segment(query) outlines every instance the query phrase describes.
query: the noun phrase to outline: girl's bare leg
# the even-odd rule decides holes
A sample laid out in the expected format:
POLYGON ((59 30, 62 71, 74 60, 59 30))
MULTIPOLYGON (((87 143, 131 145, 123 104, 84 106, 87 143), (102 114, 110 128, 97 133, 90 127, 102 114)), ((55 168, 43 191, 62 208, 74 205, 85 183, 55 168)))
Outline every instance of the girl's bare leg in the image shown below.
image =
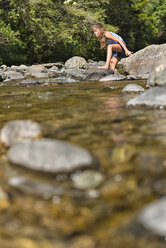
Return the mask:
POLYGON ((117 57, 112 57, 111 60, 110 65, 110 69, 115 70, 113 71, 117 71, 116 66, 119 61, 119 58, 117 57))
POLYGON ((118 44, 110 44, 112 45, 108 45, 107 48, 107 57, 106 61, 105 66, 100 67, 98 68, 108 69, 110 66, 112 70, 114 68, 115 71, 115 69, 114 65, 113 65, 111 66, 112 63, 111 62, 112 59, 113 59, 113 62, 114 63, 116 67, 116 63, 117 64, 119 60, 119 58, 117 62, 116 59, 115 61, 113 58, 116 58, 117 58, 119 57, 115 57, 112 58, 112 54, 114 52, 122 52, 122 49, 120 45, 118 44), (113 68, 112 67, 113 66, 113 68))

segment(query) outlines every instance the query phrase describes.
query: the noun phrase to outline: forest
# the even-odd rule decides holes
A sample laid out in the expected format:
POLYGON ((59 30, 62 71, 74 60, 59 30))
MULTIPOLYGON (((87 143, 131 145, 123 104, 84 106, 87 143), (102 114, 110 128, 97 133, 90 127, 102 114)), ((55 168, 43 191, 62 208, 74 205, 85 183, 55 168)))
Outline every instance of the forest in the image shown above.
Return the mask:
POLYGON ((126 43, 128 48, 134 52, 151 44, 161 44, 166 42, 166 0, 123 0, 119 1, 115 0, 54 0, 0 0, 0 64, 12 65, 42 63, 64 61, 73 56, 81 56, 86 59, 99 60, 104 58, 104 51, 100 49, 98 42, 91 31, 91 25, 97 22, 105 23, 106 29, 115 32, 122 36, 126 43))

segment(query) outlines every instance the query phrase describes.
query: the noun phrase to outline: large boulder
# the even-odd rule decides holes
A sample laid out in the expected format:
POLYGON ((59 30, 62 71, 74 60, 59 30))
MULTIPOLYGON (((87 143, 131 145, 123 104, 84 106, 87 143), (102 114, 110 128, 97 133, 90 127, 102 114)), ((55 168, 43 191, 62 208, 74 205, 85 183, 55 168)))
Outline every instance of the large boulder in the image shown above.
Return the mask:
POLYGON ((65 62, 65 68, 67 69, 78 68, 87 69, 88 67, 88 65, 86 61, 83 57, 75 56, 69 59, 65 62))
POLYGON ((161 44, 163 45, 152 45, 148 46, 141 50, 135 53, 129 57, 122 60, 121 64, 122 63, 124 71, 128 74, 136 75, 138 76, 142 75, 144 78, 148 78, 149 75, 152 70, 153 72, 154 66, 158 61, 160 61, 164 54, 166 54, 166 44, 161 44))
POLYGON ((96 69, 90 69, 86 71, 86 74, 83 80, 85 81, 89 81, 89 80, 93 81, 97 81, 107 76, 112 74, 112 76, 114 75, 114 71, 111 69, 106 69, 98 68, 96 69))
POLYGON ((161 86, 166 85, 166 58, 164 57, 159 61, 158 61, 154 68, 155 69, 151 72, 147 81, 147 87, 156 86, 161 86))

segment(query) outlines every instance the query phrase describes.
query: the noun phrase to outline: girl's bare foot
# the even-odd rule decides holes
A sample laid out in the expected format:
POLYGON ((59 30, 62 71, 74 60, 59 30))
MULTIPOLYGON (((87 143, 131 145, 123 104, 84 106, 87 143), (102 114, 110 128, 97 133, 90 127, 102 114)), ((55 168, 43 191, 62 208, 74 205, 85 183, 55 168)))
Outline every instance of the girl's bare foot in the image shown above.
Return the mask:
POLYGON ((103 69, 109 69, 109 67, 107 66, 101 66, 98 68, 103 69))

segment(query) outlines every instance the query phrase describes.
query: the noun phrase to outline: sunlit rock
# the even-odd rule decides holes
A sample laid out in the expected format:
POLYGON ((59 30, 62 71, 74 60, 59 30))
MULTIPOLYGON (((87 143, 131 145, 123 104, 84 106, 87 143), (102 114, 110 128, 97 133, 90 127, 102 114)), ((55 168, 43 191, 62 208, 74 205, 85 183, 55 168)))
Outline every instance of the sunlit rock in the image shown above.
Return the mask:
POLYGON ((28 140, 35 139, 41 136, 41 130, 39 124, 33 121, 29 120, 16 120, 8 122, 1 130, 0 133, 0 142, 7 146, 11 146, 17 143, 28 140))
POLYGON ((164 197, 160 199, 151 203, 144 207, 138 217, 138 221, 146 228, 150 230, 154 233, 158 235, 166 237, 166 197, 164 197))
POLYGON ((141 94, 127 102, 127 106, 136 105, 144 105, 158 107, 162 106, 166 106, 166 86, 161 87, 159 86, 152 88, 147 90, 141 94))
POLYGON ((88 65, 86 61, 83 57, 75 56, 69 59, 65 62, 65 67, 66 69, 77 68, 81 68, 85 69, 88 68, 88 65))
POLYGON ((90 152, 85 149, 64 141, 48 139, 39 140, 21 143, 15 145, 10 148, 8 154, 8 158, 11 163, 15 164, 37 171, 52 173, 70 173, 78 169, 82 169, 98 167, 99 163, 96 158, 92 156, 90 152))
POLYGON ((127 85, 123 88, 122 93, 129 92, 141 92, 145 91, 143 87, 139 85, 135 84, 129 84, 127 85))
POLYGON ((156 61, 160 61, 163 56, 163 54, 166 54, 166 44, 162 44, 160 45, 152 45, 148 46, 143 49, 140 50, 129 57, 122 60, 121 62, 123 66, 124 71, 128 74, 137 75, 142 75, 142 77, 147 78, 147 74, 148 76, 152 70, 153 71, 154 66, 156 62, 156 61))
POLYGON ((3 72, 2 76, 4 80, 8 81, 13 80, 23 79, 24 77, 22 74, 22 73, 14 71, 6 71, 4 72, 3 72))

